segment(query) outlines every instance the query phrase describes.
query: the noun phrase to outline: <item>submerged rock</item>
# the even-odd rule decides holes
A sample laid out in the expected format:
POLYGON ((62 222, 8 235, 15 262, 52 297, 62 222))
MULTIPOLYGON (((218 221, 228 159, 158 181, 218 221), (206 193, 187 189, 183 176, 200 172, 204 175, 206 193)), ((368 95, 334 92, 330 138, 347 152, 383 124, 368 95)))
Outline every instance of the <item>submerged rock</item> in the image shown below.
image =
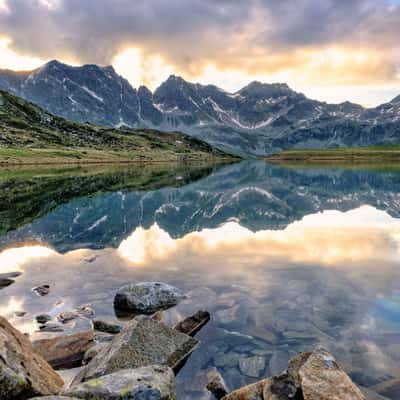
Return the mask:
POLYGON ((37 315, 35 318, 38 324, 44 324, 50 321, 51 321, 52 317, 50 315, 46 314, 39 314, 41 315, 37 315))
POLYGON ((75 383, 83 382, 103 375, 110 374, 123 369, 132 369, 155 364, 166 365, 177 370, 198 344, 197 340, 189 336, 179 332, 150 318, 141 317, 143 318, 133 319, 126 325, 121 333, 115 336, 113 340, 96 356, 92 359, 89 363, 74 380, 75 383))
POLYGON ((15 282, 13 279, 7 278, 0 278, 0 289, 4 288, 9 286, 15 282))
POLYGON ((1 398, 12 400, 26 399, 35 396, 40 396, 58 394, 63 385, 63 380, 41 356, 35 353, 27 337, 14 328, 2 317, 0 317, 0 390, 1 398))
POLYGON ((173 400, 176 396, 176 386, 175 377, 172 370, 165 366, 154 365, 135 369, 126 369, 85 382, 70 388, 63 395, 85 399, 108 400, 173 400))
POLYGON ((123 327, 121 325, 111 322, 104 320, 94 320, 93 323, 94 329, 102 332, 112 334, 116 334, 120 333, 123 327))
POLYGON ((65 369, 74 368, 82 365, 83 358, 88 349, 94 345, 94 335, 92 331, 82 332, 70 335, 60 336, 49 339, 43 339, 33 342, 33 349, 39 354, 55 369, 65 369))
POLYGON ((200 311, 178 323, 174 328, 175 329, 190 336, 194 336, 198 332, 207 324, 210 319, 210 313, 206 311, 200 311))
POLYGON ((260 356, 255 356, 251 357, 241 358, 239 361, 239 368, 242 373, 247 376, 256 378, 260 377, 266 366, 266 360, 264 357, 260 356))
POLYGON ((64 330, 63 326, 61 324, 53 322, 49 322, 40 326, 39 327, 40 332, 63 332, 64 330))
POLYGON ((145 282, 141 283, 126 285, 119 289, 114 298, 114 306, 116 309, 128 311, 135 313, 150 314, 160 310, 167 309, 178 304, 183 299, 186 297, 184 293, 178 289, 168 284, 157 282, 145 282))

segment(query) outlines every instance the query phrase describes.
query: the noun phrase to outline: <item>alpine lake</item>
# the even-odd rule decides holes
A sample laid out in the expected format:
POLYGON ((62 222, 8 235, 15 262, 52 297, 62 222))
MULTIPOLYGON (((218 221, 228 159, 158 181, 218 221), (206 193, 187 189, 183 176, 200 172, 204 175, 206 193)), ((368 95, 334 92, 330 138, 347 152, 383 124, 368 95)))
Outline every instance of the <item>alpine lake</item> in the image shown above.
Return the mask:
MULTIPOLYGON (((20 330, 34 338, 42 336, 35 318, 39 314, 48 314, 55 319, 58 314, 89 303, 97 316, 125 323, 131 317, 114 312, 113 301, 116 291, 125 284, 146 281, 165 282, 186 291, 187 298, 163 314, 164 321, 170 326, 199 310, 208 310, 212 319, 196 336, 201 342, 178 375, 178 399, 210 399, 206 388, 206 371, 214 365, 221 373, 231 390, 280 372, 294 354, 322 345, 332 352, 355 383, 367 387, 400 377, 400 167, 280 166, 261 161, 245 161, 227 165, 157 165, 34 167, 9 167, 0 169, 0 273, 21 271, 13 284, 0 290, 0 313, 20 330), (31 289, 40 285, 49 285, 50 293, 40 297, 31 289)), ((73 321, 65 325, 65 333, 84 328, 73 321)))

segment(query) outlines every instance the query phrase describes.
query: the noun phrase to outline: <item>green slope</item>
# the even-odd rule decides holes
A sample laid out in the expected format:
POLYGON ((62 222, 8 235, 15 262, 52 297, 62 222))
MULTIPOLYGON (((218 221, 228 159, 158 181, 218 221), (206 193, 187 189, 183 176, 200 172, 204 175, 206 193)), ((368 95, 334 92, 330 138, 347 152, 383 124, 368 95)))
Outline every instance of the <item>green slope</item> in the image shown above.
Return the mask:
POLYGON ((74 123, 50 114, 38 106, 10 94, 4 91, 0 91, 0 164, 27 163, 58 163, 109 162, 174 161, 224 159, 232 157, 214 148, 206 143, 181 133, 168 133, 147 129, 113 129, 86 124, 74 123))

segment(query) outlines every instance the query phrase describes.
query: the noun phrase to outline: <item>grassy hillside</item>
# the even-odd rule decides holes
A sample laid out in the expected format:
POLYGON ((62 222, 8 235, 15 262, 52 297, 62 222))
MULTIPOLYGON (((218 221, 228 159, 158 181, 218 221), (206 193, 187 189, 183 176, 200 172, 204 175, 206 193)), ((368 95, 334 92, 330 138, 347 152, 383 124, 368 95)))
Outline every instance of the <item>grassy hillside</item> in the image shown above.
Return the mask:
POLYGON ((33 104, 0 90, 0 164, 29 163, 75 163, 92 162, 175 161, 219 159, 231 156, 213 148, 206 143, 181 133, 164 133, 159 131, 146 129, 113 129, 86 124, 78 124, 55 116, 33 104))
POLYGON ((362 163, 367 162, 396 162, 400 161, 400 145, 385 145, 383 146, 378 146, 351 148, 321 149, 298 149, 288 150, 268 157, 268 161, 286 162, 288 161, 293 162, 358 162, 362 163))

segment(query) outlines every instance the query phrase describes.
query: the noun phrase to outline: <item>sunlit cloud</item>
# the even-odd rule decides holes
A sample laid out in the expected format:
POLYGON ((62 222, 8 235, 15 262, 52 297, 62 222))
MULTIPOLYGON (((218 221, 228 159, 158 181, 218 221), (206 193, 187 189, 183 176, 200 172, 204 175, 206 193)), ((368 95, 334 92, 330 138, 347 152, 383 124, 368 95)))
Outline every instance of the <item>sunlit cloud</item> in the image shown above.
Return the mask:
POLYGON ((199 0, 153 0, 139 5, 127 0, 99 0, 95 1, 67 0, 0 0, 0 23, 3 35, 12 41, 0 47, 0 67, 27 69, 38 66, 38 60, 60 59, 65 62, 73 59, 76 64, 95 63, 102 65, 113 64, 118 72, 130 81, 134 87, 144 84, 153 89, 171 74, 182 75, 185 79, 206 83, 212 83, 233 92, 253 80, 268 82, 286 82, 296 90, 321 100, 338 101, 350 100, 372 105, 389 100, 393 93, 399 90, 400 45, 398 39, 400 32, 400 6, 393 0, 346 0, 330 1, 298 0, 294 14, 292 1, 254 0, 243 2, 199 0))
MULTIPOLYGON (((31 70, 41 66, 45 62, 42 59, 35 57, 21 55, 11 49, 11 40, 0 36, 0 68, 16 70, 31 70)), ((0 3, 0 11, 1 9, 1 1, 0 3)))
POLYGON ((169 75, 174 74, 176 71, 175 66, 167 64, 165 60, 159 55, 154 55, 146 56, 140 48, 128 48, 117 55, 112 61, 112 63, 117 72, 128 80, 134 87, 138 87, 141 85, 145 85, 151 89, 154 89, 162 83, 169 75))

